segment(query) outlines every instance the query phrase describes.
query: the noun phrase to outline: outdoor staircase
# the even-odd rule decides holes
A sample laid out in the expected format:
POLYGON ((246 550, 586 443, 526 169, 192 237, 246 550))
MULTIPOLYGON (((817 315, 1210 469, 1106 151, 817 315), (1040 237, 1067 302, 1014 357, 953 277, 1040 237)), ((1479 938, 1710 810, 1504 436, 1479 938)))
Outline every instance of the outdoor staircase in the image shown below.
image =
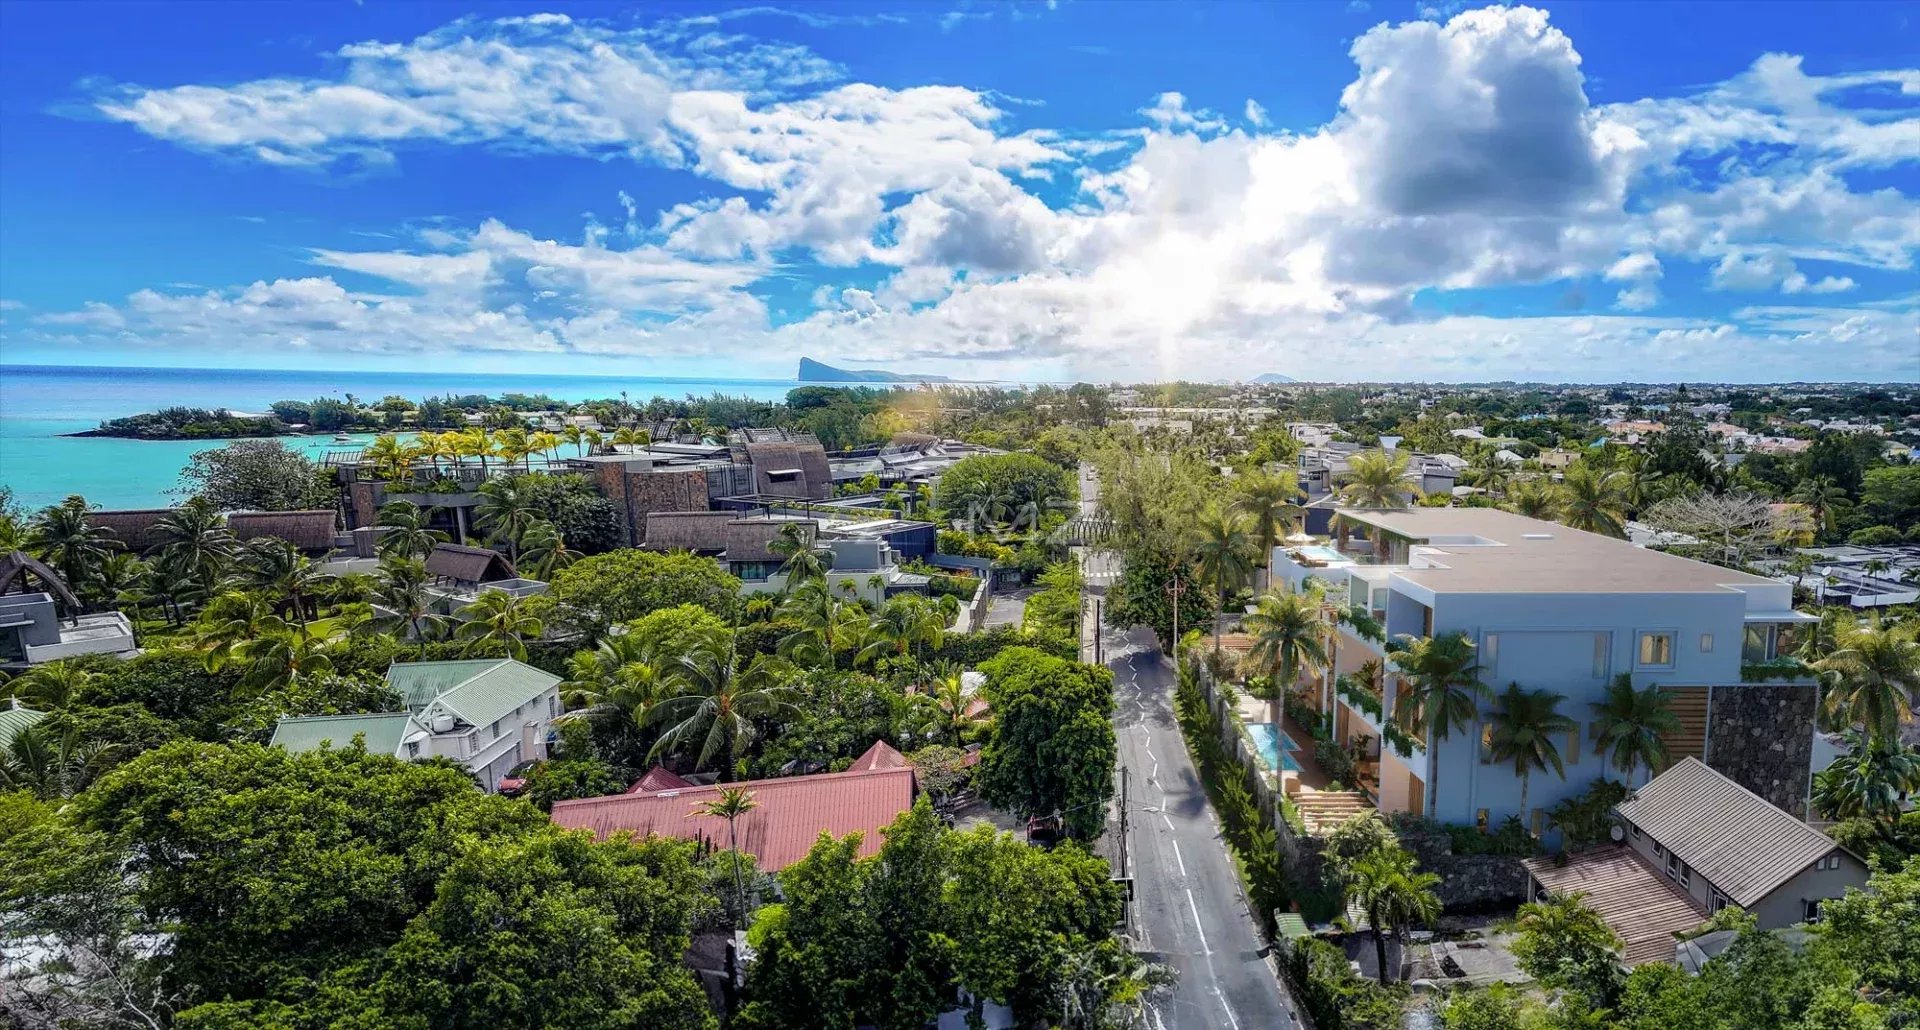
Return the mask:
POLYGON ((1315 836, 1322 836, 1353 816, 1373 810, 1373 806, 1361 791, 1326 791, 1303 787, 1292 799, 1300 813, 1309 833, 1315 836))

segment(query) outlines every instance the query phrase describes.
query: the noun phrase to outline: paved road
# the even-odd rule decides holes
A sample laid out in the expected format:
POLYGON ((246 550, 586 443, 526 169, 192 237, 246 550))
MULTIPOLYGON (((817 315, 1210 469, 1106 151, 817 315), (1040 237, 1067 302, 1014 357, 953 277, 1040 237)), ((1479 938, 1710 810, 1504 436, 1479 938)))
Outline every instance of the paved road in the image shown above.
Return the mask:
POLYGON ((1127 635, 1107 629, 1104 647, 1116 680, 1119 761, 1130 772, 1129 869, 1135 879, 1134 936, 1141 949, 1157 953, 1180 972, 1179 983, 1171 998, 1158 1003, 1151 1019, 1154 1030, 1264 1030, 1297 1026, 1290 1000, 1270 967, 1256 952, 1261 944, 1212 810, 1187 754, 1172 709, 1172 671, 1164 662, 1151 631, 1140 628, 1127 635))
MULTIPOLYGON (((1131 931, 1140 949, 1157 953, 1180 973, 1173 995, 1156 1003, 1151 1013, 1152 1030, 1278 1030, 1300 1026, 1292 1001, 1269 965, 1256 954, 1261 942, 1209 802, 1189 758, 1172 710, 1173 675, 1151 630, 1140 627, 1126 633, 1094 625, 1089 597, 1083 647, 1091 661, 1093 634, 1099 633, 1106 663, 1116 679, 1118 758, 1130 781, 1129 825, 1126 843, 1135 889, 1131 931)), ((1080 554, 1089 594, 1099 598, 1116 579, 1120 564, 1113 553, 1090 549, 1080 554)), ((1095 512, 1100 486, 1089 465, 1080 470, 1083 515, 1095 512)))

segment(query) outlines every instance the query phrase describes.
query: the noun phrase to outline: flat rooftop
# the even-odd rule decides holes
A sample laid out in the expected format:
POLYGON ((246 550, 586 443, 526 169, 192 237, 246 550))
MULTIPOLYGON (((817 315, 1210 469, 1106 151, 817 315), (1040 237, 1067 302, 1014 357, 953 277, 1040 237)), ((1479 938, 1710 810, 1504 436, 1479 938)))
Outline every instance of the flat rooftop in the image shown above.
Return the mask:
POLYGON ((1394 574, 1439 593, 1715 593, 1781 585, 1777 581, 1633 545, 1626 541, 1490 508, 1414 508, 1399 510, 1339 508, 1338 512, 1348 520, 1377 527, 1390 534, 1441 553, 1424 552, 1415 559, 1437 567, 1390 566, 1394 574))

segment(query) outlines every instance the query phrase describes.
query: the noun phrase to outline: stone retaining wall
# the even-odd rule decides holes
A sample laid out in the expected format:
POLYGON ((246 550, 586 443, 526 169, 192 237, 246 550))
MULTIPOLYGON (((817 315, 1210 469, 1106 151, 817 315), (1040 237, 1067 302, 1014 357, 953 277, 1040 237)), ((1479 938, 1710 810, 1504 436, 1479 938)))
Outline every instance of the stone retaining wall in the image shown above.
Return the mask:
POLYGON ((1711 767, 1796 817, 1805 818, 1808 807, 1817 688, 1809 683, 1714 687, 1711 692, 1706 761, 1711 767))

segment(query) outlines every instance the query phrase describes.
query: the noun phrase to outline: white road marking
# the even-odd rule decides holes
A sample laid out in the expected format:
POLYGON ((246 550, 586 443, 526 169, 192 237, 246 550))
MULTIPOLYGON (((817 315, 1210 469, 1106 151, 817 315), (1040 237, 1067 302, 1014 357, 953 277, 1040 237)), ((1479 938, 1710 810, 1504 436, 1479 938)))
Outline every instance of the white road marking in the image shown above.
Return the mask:
POLYGON ((1220 1002, 1221 1009, 1227 1017, 1232 1030, 1239 1030, 1239 1025, 1231 1008, 1228 1004, 1216 981, 1213 986, 1216 996, 1220 1002))
POLYGON ((1178 846, 1177 840, 1170 840, 1180 872, 1181 877, 1185 879, 1188 875, 1184 865, 1184 861, 1178 846))
POLYGON ((1207 943, 1202 922, 1200 918, 1194 896, 1191 888, 1187 888, 1185 892, 1191 912, 1195 920, 1196 930, 1203 948, 1202 954, 1209 957, 1212 953, 1210 947, 1207 943))

